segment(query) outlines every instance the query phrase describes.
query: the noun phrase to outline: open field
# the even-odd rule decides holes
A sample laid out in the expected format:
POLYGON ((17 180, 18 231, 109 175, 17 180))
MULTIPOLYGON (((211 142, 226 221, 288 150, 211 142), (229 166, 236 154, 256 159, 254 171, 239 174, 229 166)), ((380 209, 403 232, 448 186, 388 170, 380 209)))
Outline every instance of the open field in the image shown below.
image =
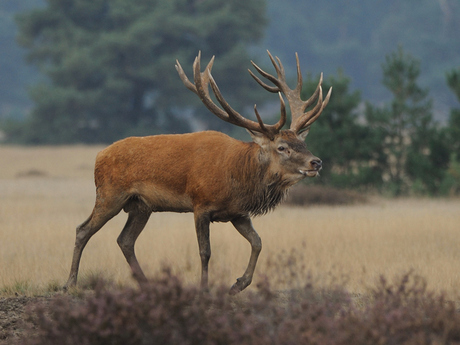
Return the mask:
MULTIPOLYGON (((345 280, 350 291, 361 292, 373 285, 380 274, 390 278, 412 270, 426 279, 429 288, 457 296, 460 286, 460 200, 389 200, 379 199, 367 205, 339 207, 312 207, 304 208, 281 206, 272 213, 254 220, 255 226, 262 238, 263 248, 255 276, 255 281, 265 274, 274 274, 274 261, 288 257, 295 258, 300 278, 309 273, 320 279, 332 276, 345 280)), ((92 179, 94 158, 100 147, 73 146, 32 148, 0 147, 0 291, 6 294, 17 286, 30 284, 32 293, 45 290, 51 284, 62 284, 66 281, 72 253, 76 226, 85 220, 91 212, 94 200, 94 185, 92 179)), ((169 265, 189 283, 199 282, 200 265, 192 214, 153 214, 137 243, 138 258, 147 275, 154 275, 163 264, 169 265)), ((116 239, 127 217, 123 212, 116 217, 91 239, 83 254, 80 278, 95 273, 100 274, 122 284, 132 283, 129 268, 116 243, 116 239)), ((211 229, 212 251, 210 266, 210 282, 230 285, 244 272, 250 252, 249 244, 228 224, 213 224, 211 229)))

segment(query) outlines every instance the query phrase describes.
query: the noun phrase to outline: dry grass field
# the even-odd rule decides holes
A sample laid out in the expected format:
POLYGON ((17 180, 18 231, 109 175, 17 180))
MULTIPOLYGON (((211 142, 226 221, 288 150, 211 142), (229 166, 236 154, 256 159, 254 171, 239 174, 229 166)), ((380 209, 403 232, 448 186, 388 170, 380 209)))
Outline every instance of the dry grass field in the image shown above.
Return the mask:
MULTIPOLYGON (((305 208, 281 206, 268 215, 256 218, 254 222, 263 242, 263 248, 255 276, 255 281, 267 274, 269 279, 277 280, 284 275, 281 269, 291 262, 298 277, 290 277, 293 286, 310 274, 321 282, 336 279, 352 292, 361 292, 374 284, 380 275, 390 278, 404 274, 410 270, 426 279, 429 288, 456 296, 460 286, 460 200, 438 200, 420 199, 391 200, 377 199, 366 205, 332 207, 322 206, 305 208)), ((39 293, 66 281, 72 253, 76 226, 85 220, 91 212, 94 200, 93 167, 94 158, 101 147, 84 146, 26 148, 0 146, 0 294, 7 294, 21 288, 26 293, 39 293)), ((200 266, 192 214, 159 213, 153 215, 137 243, 138 258, 147 275, 153 275, 164 265, 168 265, 188 283, 198 283, 200 266)), ((132 284, 129 268, 116 243, 116 239, 127 218, 123 211, 93 237, 84 252, 80 272, 80 279, 99 274, 120 284, 132 284)), ((211 230, 212 252, 209 281, 230 286, 245 270, 250 251, 249 244, 228 224, 213 224, 211 230)))

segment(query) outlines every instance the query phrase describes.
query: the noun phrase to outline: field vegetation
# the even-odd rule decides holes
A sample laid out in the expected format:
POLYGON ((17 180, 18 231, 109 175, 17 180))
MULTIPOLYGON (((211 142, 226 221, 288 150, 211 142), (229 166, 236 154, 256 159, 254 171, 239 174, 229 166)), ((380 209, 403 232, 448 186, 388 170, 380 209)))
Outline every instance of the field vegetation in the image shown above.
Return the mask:
POLYGON ((293 193, 295 197, 272 213, 254 220, 264 245, 254 282, 247 290, 232 299, 227 294, 228 288, 243 272, 249 258, 250 246, 229 224, 213 224, 211 235, 213 253, 210 266, 211 291, 203 295, 198 288, 200 265, 192 214, 155 213, 137 242, 138 259, 152 282, 139 290, 115 241, 126 219, 126 214, 119 214, 92 238, 83 254, 79 286, 65 293, 60 289, 68 275, 76 227, 90 214, 94 200, 92 161, 101 147, 89 146, 28 148, 0 147, 0 309, 0 344, 198 344, 236 343, 241 344, 292 344, 307 343, 330 344, 450 344, 460 342, 460 316, 458 312, 460 256, 458 235, 460 220, 460 199, 387 199, 344 192, 335 198, 332 188, 325 191, 326 197, 320 199, 321 189, 304 187, 293 193), (323 205, 335 200, 335 206, 323 205), (312 199, 324 204, 311 204, 312 199))
MULTIPOLYGON (((296 266, 297 280, 312 276, 321 284, 328 284, 333 278, 353 293, 363 293, 381 277, 397 277, 410 271, 426 280, 429 288, 455 297, 460 287, 460 252, 459 247, 460 199, 393 199, 369 198, 369 202, 343 206, 302 206, 283 205, 268 215, 254 219, 255 226, 263 240, 263 249, 256 272, 256 280, 265 277, 273 282, 282 281, 283 267, 287 261, 296 266)), ((93 146, 30 148, 0 147, 0 159, 2 166, 0 173, 0 227, 1 231, 0 252, 0 289, 2 296, 18 293, 29 295, 39 294, 58 287, 65 282, 70 264, 76 227, 89 216, 94 203, 93 164, 96 153, 102 148, 93 146)), ((139 261, 149 276, 154 276, 166 265, 188 285, 199 282, 199 258, 192 214, 159 213, 153 215, 136 245, 139 261)), ((123 211, 92 238, 83 254, 80 279, 84 280, 94 276, 101 276, 119 285, 132 285, 130 270, 115 241, 127 217, 123 211)), ((210 281, 216 285, 231 285, 243 272, 251 251, 248 243, 228 224, 217 224, 211 227, 212 255, 210 266, 210 281)), ((285 289, 303 282, 284 280, 285 289)))

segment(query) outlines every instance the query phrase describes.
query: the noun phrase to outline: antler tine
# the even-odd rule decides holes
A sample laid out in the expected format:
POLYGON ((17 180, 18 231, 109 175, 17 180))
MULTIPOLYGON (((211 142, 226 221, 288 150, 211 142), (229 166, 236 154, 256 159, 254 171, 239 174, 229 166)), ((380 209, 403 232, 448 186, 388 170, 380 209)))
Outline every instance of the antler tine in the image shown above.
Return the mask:
POLYGON ((211 69, 213 64, 214 56, 208 64, 204 72, 201 72, 200 62, 201 58, 201 51, 200 51, 194 61, 193 66, 194 77, 196 93, 200 98, 203 103, 210 111, 221 119, 225 121, 229 121, 229 116, 211 100, 208 87, 210 80, 209 76, 211 76, 211 69))
POLYGON ((252 64, 261 75, 272 82, 272 83, 276 85, 275 87, 270 86, 265 83, 262 81, 249 70, 250 73, 257 82, 267 90, 271 92, 277 92, 281 91, 279 87, 278 79, 263 70, 257 65, 252 61, 251 62, 252 64))
MULTIPOLYGON (((199 74, 202 79, 204 78, 204 83, 200 83, 203 85, 203 90, 208 94, 209 94, 207 86, 209 82, 207 79, 207 75, 206 71, 211 71, 214 61, 215 56, 212 57, 205 70, 202 74, 200 71, 200 67, 201 51, 199 51, 198 56, 195 58, 193 66, 194 74, 194 78, 196 75, 196 66, 199 74)), ((191 82, 186 75, 181 65, 176 58, 176 63, 175 67, 181 79, 186 87, 193 92, 198 95, 199 95, 196 85, 191 82)))
POLYGON ((276 56, 275 57, 277 63, 275 63, 275 61, 273 58, 273 57, 269 51, 267 49, 267 53, 268 53, 273 65, 274 65, 275 69, 277 73, 278 79, 279 80, 281 81, 284 78, 285 74, 284 67, 282 64, 280 59, 276 56))
POLYGON ((319 117, 323 110, 327 105, 329 101, 332 90, 331 86, 324 100, 322 96, 323 94, 321 85, 319 88, 319 94, 318 101, 314 108, 305 114, 295 122, 296 123, 291 124, 291 128, 294 132, 298 133, 302 131, 302 129, 306 129, 310 127, 313 122, 319 117))
POLYGON ((232 108, 224 98, 221 93, 213 77, 209 71, 209 76, 211 87, 216 98, 221 105, 228 114, 228 122, 246 128, 251 131, 254 131, 264 133, 272 140, 277 132, 278 133, 284 124, 286 119, 285 110, 284 111, 284 119, 283 116, 283 111, 280 119, 277 124, 273 125, 265 125, 262 120, 257 110, 256 105, 254 107, 255 114, 259 123, 257 123, 251 120, 247 119, 242 116, 232 108))
POLYGON ((254 106, 254 111, 257 119, 260 126, 264 132, 268 132, 266 128, 264 123, 263 122, 257 109, 256 104, 254 106))
POLYGON ((252 60, 251 62, 255 69, 265 78, 272 82, 276 86, 271 86, 266 84, 259 78, 250 70, 248 70, 252 77, 263 87, 267 90, 271 92, 281 92, 285 94, 290 90, 286 82, 285 77, 285 71, 280 59, 277 57, 274 58, 271 53, 267 50, 270 59, 277 73, 277 78, 262 69, 256 64, 252 60))
POLYGON ((190 82, 178 60, 176 58, 176 63, 175 67, 181 79, 186 87, 193 92, 197 94, 198 94, 196 88, 194 84, 190 82))
POLYGON ((250 130, 261 132, 263 132, 264 128, 255 122, 251 120, 247 119, 242 116, 232 108, 224 98, 221 93, 215 81, 210 72, 209 71, 208 76, 210 81, 211 87, 216 98, 220 104, 224 109, 228 115, 226 121, 239 126, 244 127, 250 130))
MULTIPOLYGON (((269 92, 276 93, 280 92, 280 91, 279 87, 275 86, 270 86, 265 83, 259 78, 249 69, 248 70, 248 71, 252 77, 256 80, 256 82, 269 92)), ((255 68, 260 72, 258 73, 265 74, 265 72, 258 67, 255 63, 251 61, 251 62, 255 68)))
MULTIPOLYGON (((272 126, 275 130, 276 132, 280 130, 284 125, 286 121, 287 116, 285 107, 285 103, 281 93, 277 93, 279 94, 280 102, 280 112, 281 114, 280 119, 277 124, 276 124, 272 126)), ((268 131, 270 131, 266 129, 266 126, 261 119, 261 118, 257 110, 256 105, 254 105, 254 110, 260 126, 268 131)))
POLYGON ((314 117, 318 113, 321 108, 322 104, 322 88, 320 85, 319 90, 319 96, 318 101, 314 108, 301 116, 295 119, 291 125, 291 129, 295 132, 297 132, 301 131, 301 129, 305 127, 307 122, 314 117))
POLYGON ((322 74, 321 72, 319 81, 315 90, 311 97, 307 100, 303 102, 303 106, 302 111, 303 112, 312 104, 318 99, 318 96, 320 92, 323 79, 323 72, 322 74))
POLYGON ((201 52, 199 52, 193 64, 194 84, 190 82, 177 59, 176 62, 176 68, 181 79, 187 88, 197 94, 203 103, 210 111, 221 119, 225 121, 247 129, 250 131, 259 132, 264 134, 272 140, 284 124, 286 119, 285 112, 283 118, 283 110, 280 121, 274 125, 266 125, 265 126, 255 106, 255 111, 258 122, 253 121, 245 118, 233 109, 223 97, 211 73, 212 66, 214 61, 214 55, 203 72, 201 72, 200 59, 201 61, 201 52), (210 97, 209 88, 209 83, 216 98, 223 109, 216 105, 210 97))
POLYGON ((283 127, 286 122, 287 117, 286 112, 285 103, 283 98, 281 92, 278 93, 280 100, 280 110, 281 116, 279 122, 275 125, 278 130, 279 130, 283 127))
MULTIPOLYGON (((311 125, 319 116, 327 105, 330 99, 330 98, 332 91, 332 87, 330 87, 326 96, 321 102, 321 106, 317 113, 311 116, 310 118, 303 127, 307 127, 311 125)), ((321 91, 321 96, 320 96, 322 99, 322 88, 321 91)))
MULTIPOLYGON (((257 71, 265 78, 272 82, 275 86, 268 85, 262 81, 250 71, 249 71, 251 75, 262 87, 271 92, 281 92, 286 96, 291 110, 291 124, 290 129, 297 133, 310 124, 318 117, 324 107, 327 105, 328 97, 323 103, 321 86, 323 79, 323 74, 321 74, 316 90, 308 100, 304 101, 301 98, 302 87, 303 81, 298 54, 296 52, 297 82, 295 89, 291 89, 286 82, 285 71, 280 59, 277 57, 273 57, 271 53, 267 50, 270 59, 277 73, 277 77, 274 76, 264 71, 251 60, 252 64, 257 71), (306 113, 304 111, 316 101, 318 99, 318 105, 312 110, 306 113), (320 106, 324 103, 324 106, 320 106)), ((330 96, 331 89, 327 95, 330 96)))
POLYGON ((301 72, 299 59, 297 51, 295 54, 296 58, 297 76, 297 80, 296 93, 300 96, 302 90, 303 82, 302 74, 301 72))

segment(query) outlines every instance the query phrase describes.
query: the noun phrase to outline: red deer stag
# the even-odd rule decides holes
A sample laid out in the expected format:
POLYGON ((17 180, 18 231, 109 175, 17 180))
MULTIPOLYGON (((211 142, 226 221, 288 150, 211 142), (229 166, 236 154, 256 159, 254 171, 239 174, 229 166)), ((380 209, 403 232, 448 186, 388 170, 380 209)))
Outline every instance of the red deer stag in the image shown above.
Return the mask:
POLYGON ((322 166, 322 161, 309 152, 304 141, 311 125, 318 117, 329 101, 331 89, 323 100, 321 84, 322 76, 314 94, 306 101, 301 101, 302 78, 297 53, 297 86, 293 90, 287 85, 283 65, 268 52, 277 74, 276 78, 252 63, 255 69, 275 86, 267 85, 250 71, 251 76, 266 90, 279 94, 281 105, 281 119, 274 125, 264 124, 255 106, 256 122, 245 118, 233 109, 225 100, 211 74, 214 56, 202 73, 199 54, 193 63, 194 83, 190 82, 177 60, 176 68, 185 86, 198 95, 206 107, 222 120, 247 129, 253 141, 248 143, 239 141, 219 132, 209 131, 185 134, 132 137, 116 142, 97 154, 95 168, 96 202, 90 217, 76 229, 76 238, 70 274, 65 287, 75 286, 82 252, 89 239, 109 220, 123 210, 128 213, 128 219, 117 241, 137 281, 141 284, 147 280, 136 258, 134 247, 136 240, 146 224, 152 212, 193 212, 201 260, 201 287, 206 289, 208 284, 208 264, 211 253, 209 234, 210 222, 231 222, 240 234, 249 241, 252 249, 248 265, 245 272, 230 289, 230 294, 235 294, 246 288, 251 282, 261 248, 261 241, 249 217, 264 214, 279 204, 289 187, 307 176, 315 178, 322 166), (281 94, 288 100, 292 115, 291 129, 281 130, 286 121, 285 103, 281 94), (210 97, 209 84, 220 106, 216 105, 210 97), (305 111, 315 103, 314 108, 305 111))

